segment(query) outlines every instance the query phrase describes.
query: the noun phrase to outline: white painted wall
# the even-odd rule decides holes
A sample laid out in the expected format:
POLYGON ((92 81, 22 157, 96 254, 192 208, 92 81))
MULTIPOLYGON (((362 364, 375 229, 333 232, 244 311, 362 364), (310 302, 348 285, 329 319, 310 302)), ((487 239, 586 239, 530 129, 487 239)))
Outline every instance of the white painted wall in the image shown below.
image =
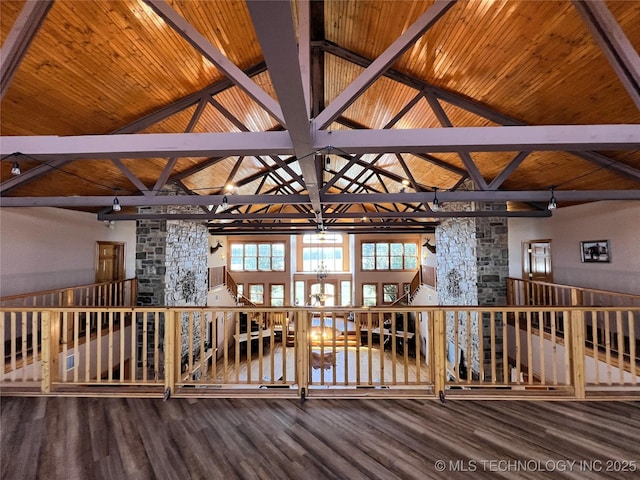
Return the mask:
POLYGON ((521 242, 530 240, 550 239, 552 248, 552 265, 555 283, 608 290, 640 295, 640 201, 605 201, 556 209, 551 218, 542 219, 528 218, 513 218, 509 220, 510 277, 522 278, 522 261, 521 242), (580 242, 589 240, 610 240, 611 263, 581 263, 580 242))
POLYGON ((96 241, 113 241, 125 243, 125 278, 135 277, 135 257, 136 251, 135 221, 117 222, 112 230, 103 222, 96 220, 96 214, 55 208, 0 208, 0 296, 4 296, 93 283, 95 279, 96 253, 96 241))

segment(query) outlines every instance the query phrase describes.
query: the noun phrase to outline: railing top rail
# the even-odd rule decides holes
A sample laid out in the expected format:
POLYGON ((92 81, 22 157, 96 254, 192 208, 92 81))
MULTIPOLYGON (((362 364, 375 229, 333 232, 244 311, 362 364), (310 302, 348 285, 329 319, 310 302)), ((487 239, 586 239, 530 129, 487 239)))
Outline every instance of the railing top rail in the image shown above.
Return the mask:
POLYGON ((462 306, 458 305, 450 306, 416 305, 414 306, 392 307, 307 307, 293 306, 271 307, 223 306, 194 306, 172 307, 163 306, 153 307, 58 307, 51 306, 35 307, 0 307, 0 313, 53 311, 58 312, 147 312, 151 313, 158 312, 186 312, 215 311, 256 313, 281 312, 287 311, 298 312, 304 311, 330 313, 373 313, 430 311, 457 312, 507 313, 514 312, 569 312, 573 311, 606 312, 640 312, 640 306, 617 306, 603 307, 581 306, 462 306))
POLYGON ((132 278, 110 281, 109 282, 93 283, 81 285, 64 287, 48 290, 39 291, 0 297, 0 302, 9 301, 23 298, 54 294, 71 290, 91 288, 100 286, 134 281, 137 278, 133 277, 132 278))
POLYGON ((547 286, 571 290, 575 289, 584 292, 591 292, 606 295, 611 295, 623 297, 627 297, 633 299, 640 299, 640 295, 631 294, 620 292, 576 286, 555 283, 531 280, 527 279, 523 279, 514 277, 508 277, 509 280, 517 281, 525 283, 547 286))

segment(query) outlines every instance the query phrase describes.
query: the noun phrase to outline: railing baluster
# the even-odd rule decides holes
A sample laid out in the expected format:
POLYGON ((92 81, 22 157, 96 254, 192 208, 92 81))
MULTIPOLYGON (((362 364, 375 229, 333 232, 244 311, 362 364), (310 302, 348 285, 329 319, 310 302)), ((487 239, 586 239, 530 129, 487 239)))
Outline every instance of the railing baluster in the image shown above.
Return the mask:
MULTIPOLYGON (((603 317, 605 332, 605 353, 606 357, 607 379, 607 384, 612 385, 611 355, 611 341, 610 320, 608 312, 604 312, 604 317, 603 317)), ((594 312, 594 316, 598 314, 594 312)))
POLYGON ((634 387, 637 383, 636 358, 636 350, 635 329, 633 312, 629 310, 628 315, 628 321, 629 343, 629 354, 630 364, 631 382, 634 387))
POLYGON ((62 356, 64 364, 62 371, 63 372, 62 381, 67 383, 68 369, 68 332, 68 327, 67 329, 68 321, 68 312, 64 311, 62 314, 62 333, 61 331, 62 339, 62 356))
MULTIPOLYGON (((546 384, 545 359, 545 348, 544 344, 545 340, 545 332, 544 325, 541 324, 539 330, 539 352, 540 374, 540 384, 544 385, 546 384)), ((539 312, 539 315, 541 315, 541 320, 543 320, 548 312, 539 312)))
MULTIPOLYGON (((126 377, 125 368, 125 348, 126 326, 126 317, 127 313, 121 312, 119 316, 119 338, 120 350, 119 373, 119 382, 124 382, 126 377)), ((136 322, 132 322, 131 328, 133 328, 133 323, 136 322)), ((132 316, 136 314, 132 314, 132 316)))
POLYGON ((23 313, 21 316, 21 338, 22 340, 21 345, 22 367, 22 380, 26 382, 27 376, 28 354, 27 331, 27 319, 26 314, 23 313))
POLYGON ((622 312, 617 310, 616 315, 617 343, 618 357, 618 362, 619 384, 622 385, 624 384, 624 357, 623 359, 624 351, 624 338, 622 328, 622 312))
POLYGON ((10 351, 11 357, 10 361, 11 369, 11 381, 15 381, 16 379, 17 363, 16 359, 17 355, 17 348, 16 343, 17 339, 16 322, 16 313, 12 311, 10 318, 10 351))
POLYGON ((557 355, 557 348, 556 325, 556 321, 557 311, 551 311, 551 340, 552 370, 552 377, 553 385, 558 385, 557 355))

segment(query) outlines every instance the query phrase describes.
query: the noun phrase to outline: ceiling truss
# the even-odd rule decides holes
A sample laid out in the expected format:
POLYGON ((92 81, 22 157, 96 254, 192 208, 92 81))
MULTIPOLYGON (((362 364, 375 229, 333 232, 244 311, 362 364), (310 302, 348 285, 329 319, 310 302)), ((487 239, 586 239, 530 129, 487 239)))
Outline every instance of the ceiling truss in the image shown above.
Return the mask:
MULTIPOLYGON (((287 220, 307 221, 305 228, 337 224, 366 216, 373 221, 409 228, 431 228, 438 217, 463 216, 464 212, 433 212, 429 206, 436 188, 417 182, 402 155, 409 154, 460 176, 452 191, 437 190, 442 202, 492 201, 547 202, 549 192, 512 192, 499 189, 532 152, 562 150, 640 183, 640 170, 603 155, 606 150, 640 149, 640 125, 562 125, 530 126, 456 94, 393 70, 389 67, 450 9, 456 1, 438 0, 374 61, 327 42, 311 21, 318 5, 299 2, 297 33, 291 3, 272 0, 247 4, 266 61, 242 71, 164 0, 144 0, 163 20, 225 74, 227 78, 106 135, 69 136, 1 137, 0 153, 5 161, 23 155, 43 163, 1 183, 2 206, 46 206, 102 208, 98 218, 108 220, 143 218, 143 214, 108 212, 113 197, 10 197, 7 193, 73 161, 109 159, 131 183, 133 195, 120 195, 120 204, 126 207, 175 204, 201 206, 202 214, 164 214, 166 218, 223 221, 218 228, 249 231, 253 228, 276 230, 287 220), (416 94, 382 129, 370 130, 341 115, 382 75, 416 90, 416 94), (231 156, 238 156, 226 181, 242 187, 258 180, 254 195, 228 195, 228 211, 210 210, 206 206, 222 204, 223 185, 212 187, 213 195, 201 195, 189 190, 184 181, 231 156), (235 85, 242 89, 280 125, 271 132, 252 132, 216 99, 216 95, 235 85), (328 105, 324 105, 324 89, 321 72, 326 53, 362 66, 365 70, 328 105), (443 128, 405 130, 392 128, 424 97, 443 128), (471 156, 473 152, 519 152, 492 180, 486 180, 471 156), (220 133, 193 133, 207 104, 223 115, 240 132, 220 133), (168 158, 164 168, 150 189, 122 160, 168 158), (195 105, 195 110, 182 134, 143 134, 139 132, 195 105), (495 122, 499 127, 455 127, 445 112, 442 101, 495 122), (279 103, 254 82, 252 77, 268 69, 279 103), (384 154, 394 154, 404 177, 376 166, 384 154), (263 166, 259 173, 236 179, 241 164, 252 157, 263 166), (181 157, 205 157, 197 164, 179 173, 173 172, 181 157), (434 156, 442 152, 456 152, 465 168, 461 169, 434 156), (159 194, 166 184, 176 184, 189 195, 167 197, 159 194), (326 156, 337 155, 348 161, 338 172, 325 165, 326 156), (470 192, 456 190, 469 177, 480 191, 470 192), (351 130, 330 130, 333 122, 348 126, 351 130), (279 186, 264 190, 269 178, 279 186), (368 182, 374 179, 382 186, 379 191, 368 182), (390 185, 397 185, 400 191, 393 192, 390 185), (323 173, 328 172, 331 178, 323 180, 323 173)), ((577 1, 573 3, 606 54, 631 97, 640 108, 640 59, 605 6, 577 1)), ((6 43, 12 54, 3 56, 2 95, 52 2, 28 2, 6 43)), ((558 200, 580 201, 640 199, 639 190, 555 191, 558 200)), ((545 211, 504 212, 505 216, 549 216, 545 211)), ((362 225, 348 227, 375 230, 385 225, 362 225)), ((466 212, 466 216, 485 215, 481 212, 466 212)))

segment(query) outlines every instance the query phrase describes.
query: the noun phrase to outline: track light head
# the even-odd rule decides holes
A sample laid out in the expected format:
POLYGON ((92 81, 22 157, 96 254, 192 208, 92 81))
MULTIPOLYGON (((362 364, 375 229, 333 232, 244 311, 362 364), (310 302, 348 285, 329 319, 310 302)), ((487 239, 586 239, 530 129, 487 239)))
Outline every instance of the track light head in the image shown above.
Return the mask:
POLYGON ((15 176, 17 176, 21 174, 21 170, 20 169, 18 161, 14 162, 12 166, 11 173, 15 176))

